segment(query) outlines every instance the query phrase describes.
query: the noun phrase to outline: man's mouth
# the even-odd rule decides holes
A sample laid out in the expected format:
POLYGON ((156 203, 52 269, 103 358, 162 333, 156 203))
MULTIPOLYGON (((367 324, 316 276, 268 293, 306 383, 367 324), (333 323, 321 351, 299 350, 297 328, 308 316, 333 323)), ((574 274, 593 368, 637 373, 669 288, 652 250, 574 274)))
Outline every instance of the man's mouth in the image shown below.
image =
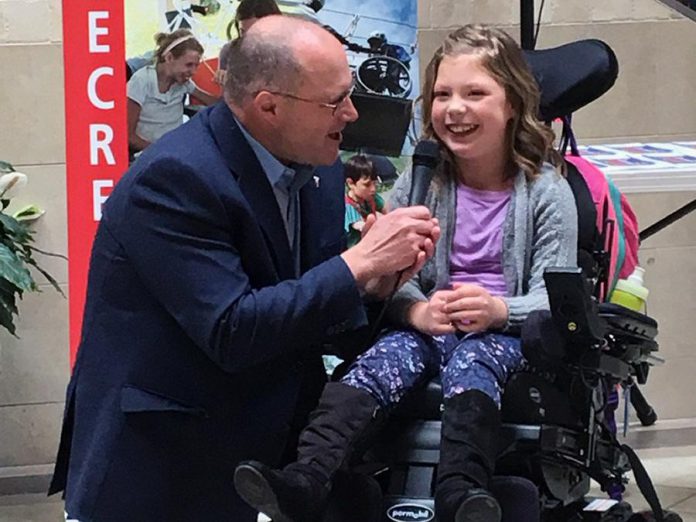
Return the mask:
POLYGON ((330 133, 329 132, 328 137, 331 139, 340 142, 342 141, 342 133, 341 131, 338 131, 330 133))

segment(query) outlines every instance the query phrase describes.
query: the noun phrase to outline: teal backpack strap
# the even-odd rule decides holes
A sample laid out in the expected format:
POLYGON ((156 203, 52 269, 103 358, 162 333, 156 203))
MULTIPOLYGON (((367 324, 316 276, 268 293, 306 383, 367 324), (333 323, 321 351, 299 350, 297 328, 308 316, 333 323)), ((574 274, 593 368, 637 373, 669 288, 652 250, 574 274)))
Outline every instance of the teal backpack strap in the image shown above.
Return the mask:
POLYGON ((619 275, 625 259, 626 251, 625 227, 621 199, 621 193, 609 176, 605 176, 609 187, 609 193, 616 217, 616 221, 615 234, 617 234, 617 245, 618 247, 616 260, 614 260, 615 268, 613 280, 609 282, 609 287, 607 295, 609 297, 619 279, 619 275))

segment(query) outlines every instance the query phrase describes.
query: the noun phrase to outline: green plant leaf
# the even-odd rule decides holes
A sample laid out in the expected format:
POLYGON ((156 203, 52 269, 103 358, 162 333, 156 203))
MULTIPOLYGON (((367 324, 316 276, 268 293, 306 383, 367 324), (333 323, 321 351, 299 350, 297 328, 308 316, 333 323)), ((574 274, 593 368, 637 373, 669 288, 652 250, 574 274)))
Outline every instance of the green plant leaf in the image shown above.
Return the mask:
POLYGON ((37 206, 32 204, 33 205, 28 205, 19 210, 12 215, 13 218, 20 222, 31 221, 35 220, 42 216, 46 212, 37 206))
POLYGON ((13 336, 17 337, 12 314, 5 306, 0 305, 0 325, 8 330, 13 336))
MULTIPOLYGON (((45 253, 33 246, 34 232, 22 220, 30 220, 38 217, 44 212, 35 205, 26 206, 19 211, 15 217, 4 213, 10 202, 10 197, 0 197, 0 328, 4 328, 17 338, 14 320, 18 313, 17 299, 21 299, 25 291, 40 291, 29 269, 33 265, 64 298, 65 295, 55 279, 46 271, 39 266, 33 257, 35 252, 45 253)), ((9 163, 0 160, 0 175, 3 179, 3 196, 26 182, 26 175, 16 172, 13 166, 9 163)))
POLYGON ((26 225, 18 221, 14 218, 4 213, 0 213, 0 223, 7 232, 15 236, 16 240, 22 243, 26 243, 27 241, 31 240, 32 232, 28 229, 26 225))
POLYGON ((53 287, 55 289, 64 297, 66 297, 64 293, 60 287, 57 281, 45 270, 38 265, 36 261, 33 258, 27 261, 31 265, 42 274, 53 287))
POLYGON ((0 173, 4 174, 14 172, 15 170, 11 164, 7 162, 3 161, 0 160, 0 173))
POLYGON ((11 250, 7 245, 0 243, 0 276, 20 289, 29 291, 34 290, 36 286, 28 270, 24 265, 23 260, 18 257, 16 253, 11 250))
POLYGON ((6 280, 0 277, 0 305, 6 306, 12 313, 17 314, 18 310, 16 304, 16 296, 18 293, 21 297, 21 290, 6 280))

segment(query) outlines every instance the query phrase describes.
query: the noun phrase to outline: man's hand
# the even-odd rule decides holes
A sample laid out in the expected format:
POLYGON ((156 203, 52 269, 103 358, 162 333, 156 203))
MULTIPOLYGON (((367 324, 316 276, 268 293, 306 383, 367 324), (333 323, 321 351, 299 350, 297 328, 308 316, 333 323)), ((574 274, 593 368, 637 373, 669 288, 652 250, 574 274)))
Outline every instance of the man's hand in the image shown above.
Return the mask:
POLYGON ((432 257, 434 250, 434 245, 431 239, 426 239, 424 246, 424 250, 419 254, 415 263, 409 268, 394 274, 383 276, 369 280, 365 285, 364 289, 365 293, 376 299, 381 300, 385 299, 404 284, 421 270, 429 258, 432 257))
POLYGON ((430 213, 426 207, 404 207, 378 218, 372 214, 366 220, 362 240, 341 255, 353 274, 359 286, 367 291, 376 295, 387 293, 395 286, 397 276, 401 275, 399 285, 406 281, 421 269, 429 257, 433 255, 435 245, 440 234, 440 229, 436 219, 431 218, 430 213), (391 288, 385 290, 389 285, 391 279, 391 288))
POLYGON ((428 302, 422 301, 418 302, 411 306, 408 311, 408 321, 414 328, 423 333, 430 335, 441 335, 455 333, 456 329, 445 310, 446 305, 452 297, 454 292, 451 290, 441 290, 434 293, 428 302))
POLYGON ((480 332, 495 328, 501 328, 506 324, 508 317, 508 311, 506 303, 499 297, 493 296, 485 289, 479 285, 463 283, 454 283, 452 292, 447 303, 444 308, 444 312, 448 315, 450 321, 460 330, 466 332, 480 332))

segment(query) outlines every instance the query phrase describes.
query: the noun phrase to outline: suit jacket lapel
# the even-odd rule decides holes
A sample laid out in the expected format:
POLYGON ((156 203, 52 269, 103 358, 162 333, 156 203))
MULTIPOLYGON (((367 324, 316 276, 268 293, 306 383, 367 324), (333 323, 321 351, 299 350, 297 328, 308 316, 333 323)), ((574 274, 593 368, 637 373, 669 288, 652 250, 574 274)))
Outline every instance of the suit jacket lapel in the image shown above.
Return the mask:
POLYGON ((324 260, 325 257, 335 255, 341 252, 345 235, 343 231, 343 218, 345 206, 343 192, 344 182, 343 165, 338 159, 332 166, 314 168, 313 177, 303 187, 300 191, 302 232, 301 237, 301 269, 303 273, 324 260))
POLYGON ((294 278, 293 260, 284 225, 273 189, 255 155, 226 104, 219 102, 208 114, 213 136, 229 168, 237 179, 241 190, 252 209, 259 223, 270 251, 274 259, 274 263, 281 279, 294 278))

